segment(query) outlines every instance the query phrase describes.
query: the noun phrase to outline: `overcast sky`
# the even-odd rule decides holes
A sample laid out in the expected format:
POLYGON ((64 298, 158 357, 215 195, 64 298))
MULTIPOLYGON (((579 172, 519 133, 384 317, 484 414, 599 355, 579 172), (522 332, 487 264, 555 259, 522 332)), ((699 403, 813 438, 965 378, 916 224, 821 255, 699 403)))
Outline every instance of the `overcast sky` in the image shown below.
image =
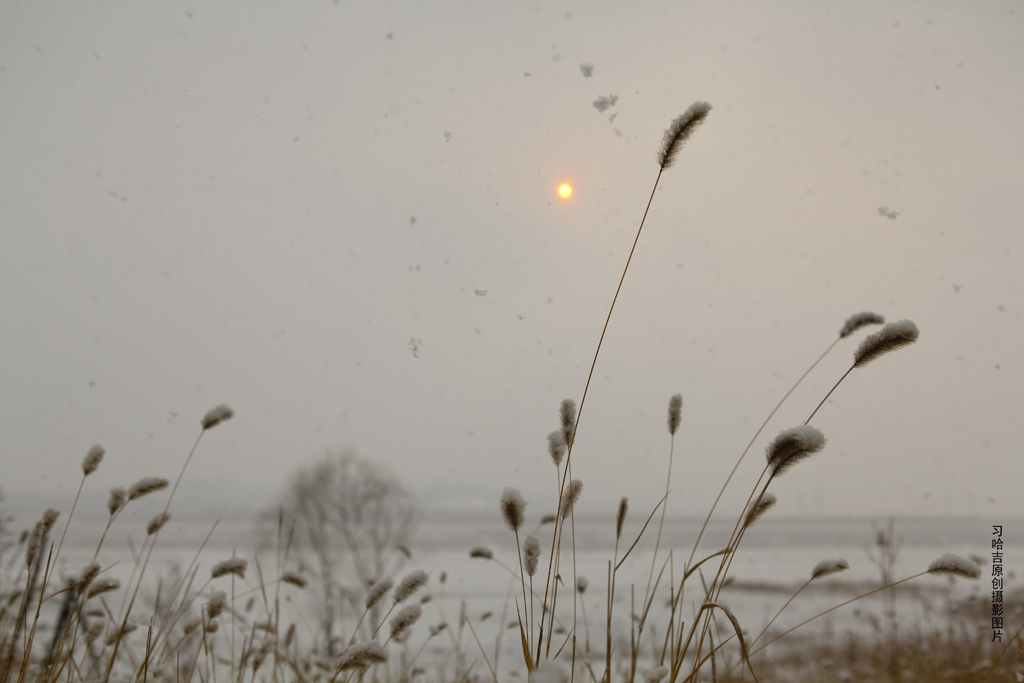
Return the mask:
MULTIPOLYGON (((563 397, 579 401, 604 320, 657 172, 656 153, 669 122, 698 99, 715 107, 660 184, 598 361, 572 461, 588 508, 613 510, 620 495, 649 510, 664 490, 669 441, 664 414, 671 394, 684 395, 669 511, 704 513, 732 465, 777 400, 835 338, 845 318, 864 309, 918 323, 921 341, 851 374, 813 420, 829 439, 827 449, 774 483, 781 515, 969 514, 998 520, 1021 511, 1024 263, 1024 133, 1024 18, 1017 2, 453 2, 8 2, 0 4, 0 452, 4 493, 75 491, 83 455, 97 442, 109 453, 86 487, 99 493, 146 475, 175 477, 209 408, 227 402, 237 417, 207 433, 185 479, 259 502, 276 494, 294 469, 331 449, 348 449, 389 467, 427 502, 495 503, 506 485, 522 488, 535 513, 550 508, 554 475, 545 444, 563 397), (576 186, 567 202, 555 193, 563 180, 576 186)), ((761 469, 764 445, 781 430, 801 423, 848 367, 864 331, 840 343, 793 395, 755 445, 731 491, 730 510, 741 504, 761 469)))

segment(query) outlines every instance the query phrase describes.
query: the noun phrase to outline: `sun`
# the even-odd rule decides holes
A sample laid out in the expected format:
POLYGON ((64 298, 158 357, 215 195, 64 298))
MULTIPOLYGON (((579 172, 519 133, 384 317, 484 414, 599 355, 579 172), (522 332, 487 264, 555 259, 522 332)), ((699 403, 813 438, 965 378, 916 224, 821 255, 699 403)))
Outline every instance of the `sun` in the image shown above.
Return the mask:
POLYGON ((574 189, 569 183, 563 183, 558 186, 557 191, 558 195, 563 199, 567 199, 571 197, 573 193, 574 189))

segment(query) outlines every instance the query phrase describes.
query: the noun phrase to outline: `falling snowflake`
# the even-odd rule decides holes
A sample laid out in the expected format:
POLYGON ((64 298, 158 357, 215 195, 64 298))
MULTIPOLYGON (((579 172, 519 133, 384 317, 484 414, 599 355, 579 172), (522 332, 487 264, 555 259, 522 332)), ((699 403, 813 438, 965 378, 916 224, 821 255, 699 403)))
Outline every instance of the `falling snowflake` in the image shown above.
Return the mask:
POLYGON ((615 106, 618 100, 618 95, 601 96, 593 102, 593 106, 601 113, 607 111, 610 107, 615 106))
POLYGON ((487 295, 488 290, 484 289, 474 289, 474 294, 478 297, 483 297, 487 295))
POLYGON ((891 220, 895 220, 899 216, 902 211, 897 211, 890 209, 886 206, 878 207, 878 213, 883 216, 891 220))
POLYGON ((453 133, 449 131, 445 131, 444 133, 444 137, 446 141, 450 141, 453 135, 453 133))
POLYGON ((586 78, 591 78, 593 74, 594 66, 593 64, 581 64, 580 68, 582 75, 586 78))
POLYGON ((409 344, 409 348, 414 358, 419 358, 418 354, 419 348, 422 343, 422 339, 418 338, 410 338, 409 344))

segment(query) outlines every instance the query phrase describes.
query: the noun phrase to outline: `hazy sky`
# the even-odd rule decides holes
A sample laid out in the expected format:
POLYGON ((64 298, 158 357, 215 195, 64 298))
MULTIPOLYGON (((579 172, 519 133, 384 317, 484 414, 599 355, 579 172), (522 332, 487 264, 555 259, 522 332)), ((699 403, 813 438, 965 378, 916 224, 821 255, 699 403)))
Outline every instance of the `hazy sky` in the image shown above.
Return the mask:
MULTIPOLYGON (((506 485, 522 488, 536 514, 550 507, 555 472, 545 449, 562 398, 580 399, 604 319, 657 172, 656 153, 668 123, 697 99, 715 107, 660 185, 606 338, 572 458, 587 507, 613 511, 620 495, 649 510, 664 489, 669 441, 664 416, 670 395, 685 396, 669 510, 701 514, 762 419, 854 313, 865 310, 918 323, 920 342, 852 373, 812 422, 830 438, 826 450, 776 482, 780 514, 973 514, 998 520, 1021 512, 1024 261, 1024 133, 1024 19, 1018 2, 454 2, 9 2, 0 3, 0 447, 4 492, 75 491, 87 448, 100 442, 109 454, 87 487, 101 493, 145 475, 175 477, 209 407, 227 402, 238 417, 208 433, 185 479, 264 502, 299 464, 346 446, 389 467, 427 501, 495 502, 506 485), (577 189, 567 202, 554 191, 566 179, 577 189)), ((727 509, 739 506, 762 468, 764 445, 780 430, 801 423, 845 370, 864 331, 836 347, 772 421, 741 470, 727 509)))

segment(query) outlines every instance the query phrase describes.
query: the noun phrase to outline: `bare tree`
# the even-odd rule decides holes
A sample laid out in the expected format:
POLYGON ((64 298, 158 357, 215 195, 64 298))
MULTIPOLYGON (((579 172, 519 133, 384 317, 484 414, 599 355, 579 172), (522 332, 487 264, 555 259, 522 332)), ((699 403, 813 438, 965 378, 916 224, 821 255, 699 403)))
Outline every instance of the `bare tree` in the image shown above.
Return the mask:
MULTIPOLYGON (((896 561, 903 541, 903 537, 896 537, 894 530, 894 518, 889 516, 886 529, 882 529, 873 524, 876 536, 874 551, 869 547, 866 552, 880 570, 881 585, 887 586, 895 582, 896 561)), ((897 610, 897 592, 894 585, 880 596, 886 603, 884 614, 888 625, 887 641, 887 651, 890 679, 894 683, 899 683, 901 678, 897 610)))
POLYGON ((335 624, 346 617, 359 616, 366 589, 375 582, 391 575, 409 554, 407 547, 414 531, 415 505, 411 496, 388 470, 350 452, 338 454, 329 452, 323 458, 295 472, 288 485, 281 509, 286 525, 294 525, 296 541, 300 549, 312 554, 324 596, 321 626, 332 655, 335 624))

